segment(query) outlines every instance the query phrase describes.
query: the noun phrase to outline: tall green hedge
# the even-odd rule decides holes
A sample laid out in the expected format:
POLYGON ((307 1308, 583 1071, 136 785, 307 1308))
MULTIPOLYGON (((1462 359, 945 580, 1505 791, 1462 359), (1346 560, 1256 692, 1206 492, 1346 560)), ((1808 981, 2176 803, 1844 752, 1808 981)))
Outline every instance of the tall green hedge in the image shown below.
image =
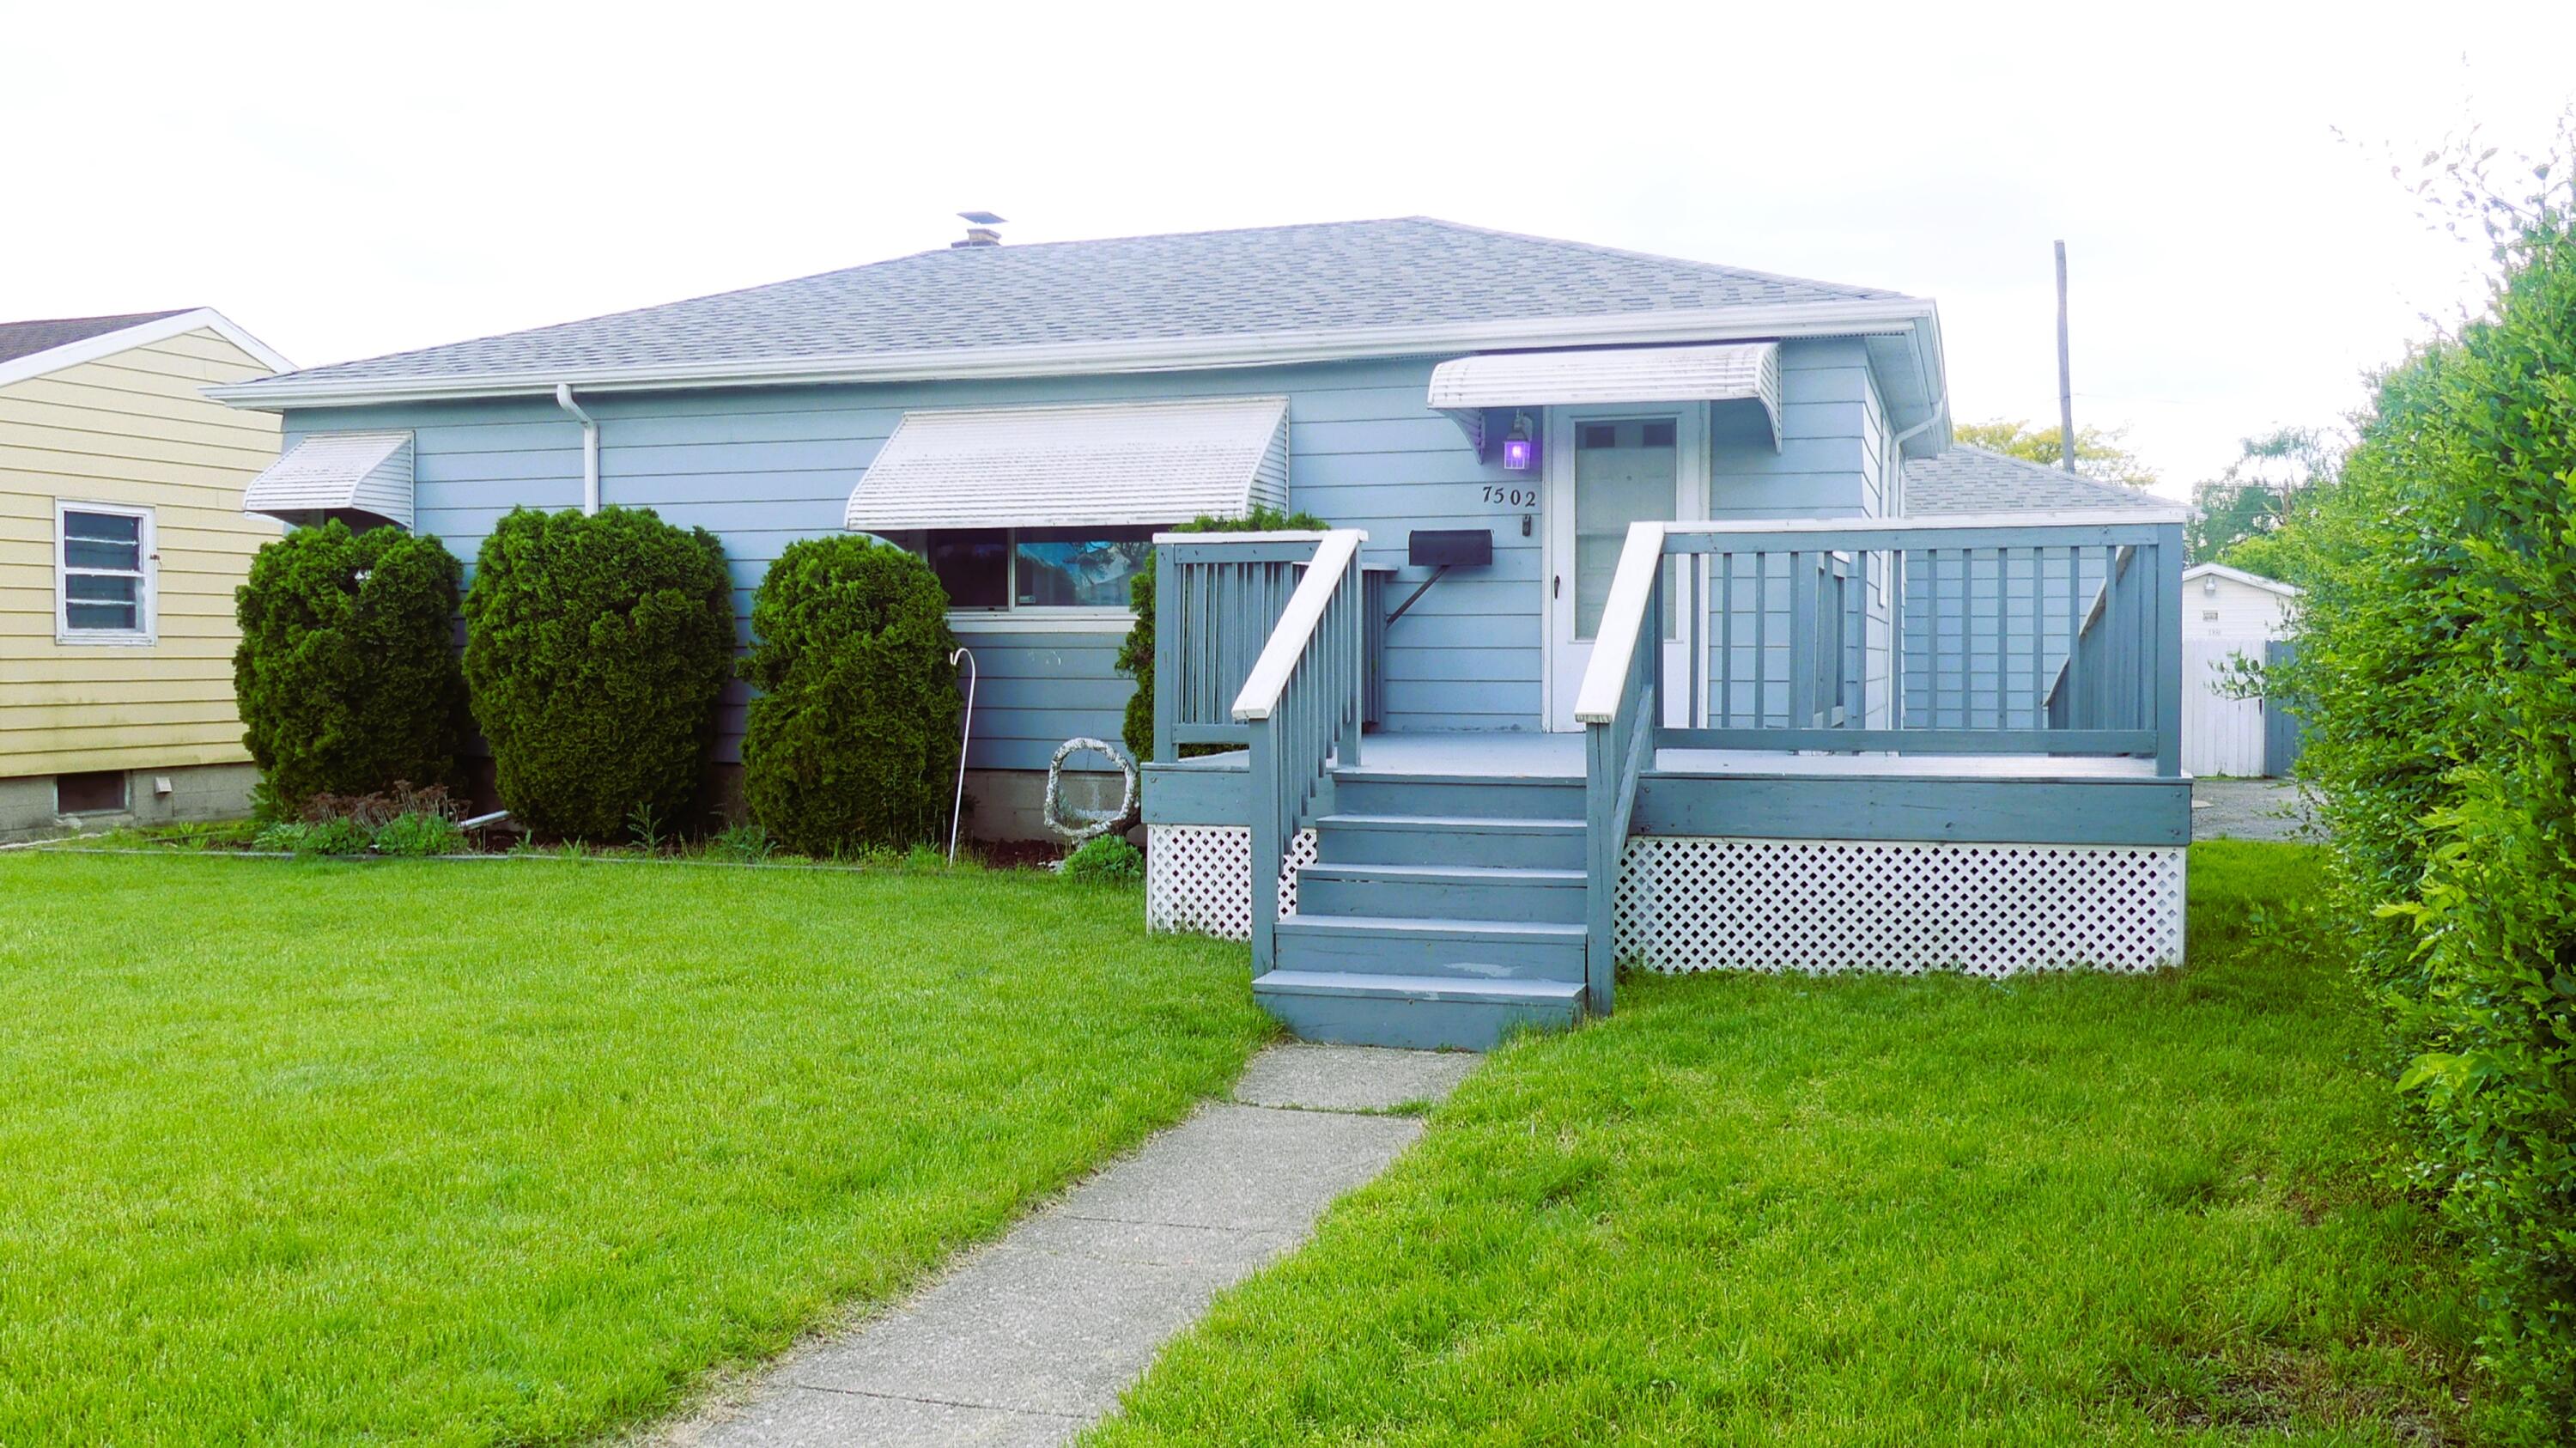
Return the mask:
POLYGON ((2321 787, 2366 984, 2397 1029, 2393 1060, 2421 1146, 2416 1173, 2469 1244, 2483 1317, 2482 1356, 2505 1389, 2515 1419, 2499 1435, 2522 1441, 2568 1441, 2576 1418, 2576 500, 2576 244, 2561 210, 2504 245, 2505 274, 2491 314, 2385 375, 2340 484, 2320 490, 2283 534, 2306 582, 2299 661, 2283 682, 2303 703, 2312 731, 2301 766, 2321 787))
POLYGON ((791 849, 818 855, 857 845, 904 846, 936 838, 948 820, 958 759, 960 705, 944 589, 925 561, 910 552, 853 534, 803 540, 788 546, 766 574, 752 605, 754 643, 739 672, 759 693, 751 704, 743 749, 745 801, 754 819, 791 849))
POLYGON ((336 520, 298 530, 261 547, 235 597, 241 640, 234 655, 234 680, 245 745, 262 773, 263 793, 289 817, 312 795, 378 793, 400 780, 427 786, 451 781, 464 720, 465 692, 452 638, 462 567, 435 536, 415 536, 386 525, 357 535, 336 520))
POLYGON ((637 810, 649 810, 662 828, 698 823, 696 806, 718 697, 731 665, 734 636, 731 588, 719 542, 704 529, 679 529, 647 509, 608 507, 593 515, 516 509, 500 521, 482 546, 464 608, 469 633, 464 662, 474 716, 492 750, 500 798, 517 819, 541 833, 592 839, 622 838, 637 810))
MULTIPOLYGON (((1138 682, 1125 708, 1122 737, 1132 755, 1140 761, 1154 758, 1154 697, 1155 619, 1154 570, 1150 564, 1131 579, 1131 606, 1137 618, 1114 660, 1115 667, 1138 682)), ((1273 509, 1256 509, 1243 518, 1200 517, 1169 530, 1177 532, 1233 532, 1325 529, 1330 525, 1306 512, 1290 514, 1273 509)), ((1184 746, 1183 755, 1216 752, 1210 746, 1184 746)))

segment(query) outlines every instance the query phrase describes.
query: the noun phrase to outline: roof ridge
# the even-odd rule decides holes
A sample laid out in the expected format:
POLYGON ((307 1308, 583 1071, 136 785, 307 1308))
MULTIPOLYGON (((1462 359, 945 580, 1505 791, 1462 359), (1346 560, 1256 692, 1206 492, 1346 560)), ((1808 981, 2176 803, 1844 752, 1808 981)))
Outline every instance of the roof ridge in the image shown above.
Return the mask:
POLYGON ((1459 231, 1546 245, 1581 253, 1701 268, 1734 277, 1741 277, 1836 289, 1859 294, 1869 294, 1869 299, 1896 299, 1921 300, 1908 293, 1887 288, 1834 281, 1671 255, 1484 226, 1424 215, 1401 218, 1459 231))
MULTIPOLYGON (((1327 221, 1312 221, 1061 238, 1055 240, 999 243, 993 248, 1024 252, 1037 249, 1113 243, 1317 230, 1408 221, 1434 221, 1438 219, 1415 215, 1361 217, 1327 221)), ((889 262, 921 257, 943 257, 959 252, 988 249, 945 244, 882 259, 889 262)), ((860 263, 840 270, 855 270, 883 262, 860 263)))
POLYGON ((0 320, 0 328, 55 325, 92 322, 115 322, 133 325, 203 309, 195 306, 130 313, 93 314, 76 316, 23 318, 0 320))

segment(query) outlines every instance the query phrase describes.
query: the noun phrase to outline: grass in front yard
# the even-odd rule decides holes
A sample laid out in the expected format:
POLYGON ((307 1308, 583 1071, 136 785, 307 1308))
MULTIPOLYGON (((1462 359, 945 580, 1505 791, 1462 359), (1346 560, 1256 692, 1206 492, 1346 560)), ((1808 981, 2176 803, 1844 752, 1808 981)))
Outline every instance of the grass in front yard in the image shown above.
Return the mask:
POLYGON ((1242 947, 1144 935, 1139 896, 1025 873, 882 874, 521 861, 339 863, 28 853, 0 865, 0 1443, 423 1441, 477 1443, 581 1440, 673 1407, 712 1369, 760 1358, 849 1304, 885 1300, 955 1247, 1226 1085, 1266 1029, 1247 996, 1242 947))
POLYGON ((1628 983, 1611 1021, 1500 1051, 1433 1116, 1427 1138, 1386 1177, 1333 1210, 1312 1246, 1229 1295, 1128 1397, 1128 1414, 1086 1440, 1096 1448, 1189 1443, 2211 1442, 2428 1443, 2459 1438, 2467 1327, 2455 1271, 2426 1213, 2383 1188, 2387 1093, 2355 1059, 2370 1037, 2307 914, 2319 861, 2305 847, 2225 843, 2193 850, 2189 968, 2148 978, 2082 975, 2011 980, 1713 976, 1628 983))

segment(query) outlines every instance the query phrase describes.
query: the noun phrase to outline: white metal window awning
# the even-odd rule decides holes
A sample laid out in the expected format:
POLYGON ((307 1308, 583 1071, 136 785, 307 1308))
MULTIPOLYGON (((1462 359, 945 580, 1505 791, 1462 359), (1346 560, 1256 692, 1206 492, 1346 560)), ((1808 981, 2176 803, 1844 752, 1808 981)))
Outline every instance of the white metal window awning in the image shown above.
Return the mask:
POLYGON ((308 435, 246 485, 243 511, 306 526, 336 515, 367 526, 386 521, 408 529, 414 524, 414 440, 410 431, 308 435))
POLYGON ((1120 404, 908 412, 848 499, 845 527, 875 533, 920 529, 1169 525, 1204 515, 1239 517, 1255 507, 1285 508, 1287 500, 1286 398, 1268 397, 1120 404))
POLYGON ((1434 368, 1429 387, 1428 404, 1457 418, 1473 439, 1481 436, 1483 409, 1573 405, 1752 400, 1764 406, 1776 449, 1780 434, 1778 343, 1763 341, 1674 347, 1592 349, 1484 354, 1445 361, 1434 368))

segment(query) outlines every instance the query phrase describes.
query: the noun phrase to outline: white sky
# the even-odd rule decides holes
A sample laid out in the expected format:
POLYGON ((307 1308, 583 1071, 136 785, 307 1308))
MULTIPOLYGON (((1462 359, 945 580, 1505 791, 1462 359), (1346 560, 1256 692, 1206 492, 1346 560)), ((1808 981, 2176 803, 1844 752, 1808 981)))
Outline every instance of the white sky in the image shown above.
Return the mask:
POLYGON ((1750 6, 1193 4, 1150 12, 1064 3, 553 8, 335 4, 313 7, 55 5, 11 16, 0 121, 15 138, 0 195, 0 319, 212 305, 306 366, 475 336, 829 269, 945 244, 961 208, 998 210, 1015 242, 1413 213, 1930 295, 1941 303, 1956 416, 2055 419, 2051 239, 2070 243, 2078 422, 2122 426, 2175 493, 2226 464, 2240 436, 2278 422, 2330 422, 2362 397, 2360 376, 2476 293, 2473 252, 2427 235, 2387 171, 2386 146, 2413 157, 2473 119, 2496 141, 2535 145, 2576 88, 2576 3, 2355 5, 1750 6))

